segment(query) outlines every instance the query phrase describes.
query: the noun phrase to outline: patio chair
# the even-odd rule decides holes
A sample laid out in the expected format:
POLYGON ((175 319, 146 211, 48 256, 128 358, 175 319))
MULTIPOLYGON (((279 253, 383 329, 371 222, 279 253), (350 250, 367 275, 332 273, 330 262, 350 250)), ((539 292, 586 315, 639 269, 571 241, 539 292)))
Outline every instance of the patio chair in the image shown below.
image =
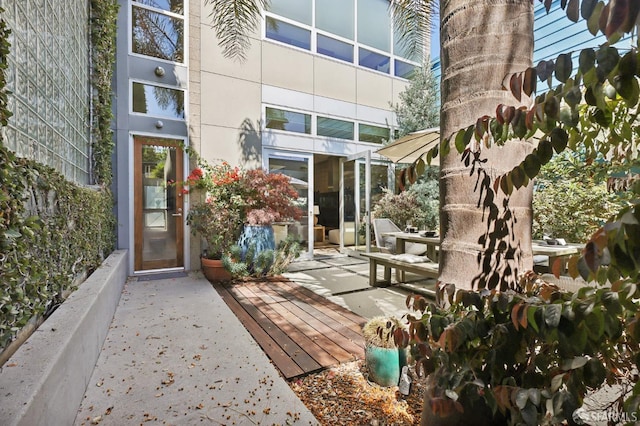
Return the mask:
MULTIPOLYGON (((386 253, 396 254, 396 238, 392 235, 382 235, 386 233, 397 232, 403 232, 394 222, 392 222, 389 218, 372 219, 375 237, 376 245, 381 252, 386 253)), ((423 255, 427 250, 427 244, 413 243, 409 242, 405 244, 405 252, 414 255, 423 255)))

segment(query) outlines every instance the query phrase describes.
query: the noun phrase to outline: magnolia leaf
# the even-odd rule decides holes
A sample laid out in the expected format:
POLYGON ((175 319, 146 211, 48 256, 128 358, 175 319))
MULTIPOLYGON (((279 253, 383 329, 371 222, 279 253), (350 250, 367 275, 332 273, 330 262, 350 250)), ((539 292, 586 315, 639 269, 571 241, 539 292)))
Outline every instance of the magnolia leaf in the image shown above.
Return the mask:
POLYGON ((524 184, 526 176, 524 171, 522 165, 514 167, 514 168, 511 172, 511 179, 515 188, 520 189, 524 184))
POLYGON ((418 159, 415 165, 416 173, 418 177, 422 176, 424 173, 426 169, 426 166, 424 161, 421 157, 420 159, 418 159))
POLYGON ((537 155, 533 154, 528 154, 524 161, 524 170, 528 177, 532 179, 540 172, 541 162, 537 155))
POLYGON ((576 357, 566 360, 563 361, 561 367, 564 371, 574 370, 582 367, 587 363, 588 359, 587 357, 583 356, 576 356, 576 357))
POLYGON ((568 261, 567 269, 569 276, 570 276, 574 279, 581 275, 578 269, 578 262, 580 258, 577 256, 571 256, 568 261))
POLYGON ((511 195, 513 191, 513 183, 510 174, 506 174, 508 175, 503 175, 501 179, 500 180, 500 187, 502 191, 505 195, 511 195))
POLYGON ((579 86, 575 86, 572 88, 566 93, 564 98, 566 102, 569 106, 573 108, 577 105, 579 104, 582 99, 582 93, 579 86))
POLYGON ((553 275, 557 278, 561 276, 564 271, 564 261, 560 258, 556 258, 552 264, 551 267, 551 271, 553 275))
POLYGON ((581 10, 581 15, 583 19, 588 20, 591 16, 598 2, 598 0, 584 0, 582 1, 581 10))
POLYGON ((591 14, 587 20, 587 26, 589 31, 593 36, 597 35, 599 28, 599 24, 601 15, 604 8, 604 4, 602 1, 598 1, 594 7, 591 14))
POLYGON ((513 325, 516 330, 519 330, 519 311, 524 307, 523 302, 520 302, 514 306, 511 311, 511 320, 513 325))
POLYGON ((551 381, 551 392, 554 393, 562 386, 564 374, 559 374, 555 376, 554 376, 551 381))
POLYGON ((536 406, 540 406, 539 405, 541 401, 541 393, 539 389, 535 388, 530 388, 528 391, 529 396, 529 400, 536 406))
POLYGON ((571 21, 576 22, 579 20, 580 11, 579 10, 579 1, 577 0, 569 0, 568 6, 566 12, 567 16, 571 21))
POLYGON ((521 101, 522 81, 522 75, 520 74, 513 74, 510 79, 510 89, 515 98, 519 101, 521 101))
POLYGON ((561 54, 556 58, 555 75, 556 79, 563 83, 567 81, 571 74, 573 68, 571 56, 570 54, 561 54))
POLYGON ((535 68, 530 67, 524 72, 523 90, 526 95, 529 96, 536 90, 537 82, 537 73, 535 68))
POLYGON ((604 32, 608 38, 620 29, 626 22, 627 18, 629 15, 629 0, 616 0, 618 1, 613 1, 608 4, 610 8, 606 27, 604 32))
POLYGON ((553 155, 553 147, 550 141, 544 139, 538 144, 537 151, 537 156, 541 164, 545 164, 549 162, 553 155))
POLYGON ((445 395, 449 398, 454 401, 457 401, 458 399, 458 394, 454 391, 450 389, 446 389, 445 391, 445 395))
POLYGON ((524 389, 518 389, 515 393, 515 405, 522 410, 526 405, 529 397, 528 390, 524 389))
POLYGON ((580 53, 580 57, 578 60, 578 68, 582 74, 586 74, 587 72, 595 66, 596 60, 596 54, 595 50, 591 49, 583 49, 580 53))
POLYGON ((462 130, 461 130, 456 134, 455 139, 455 146, 458 151, 459 152, 463 152, 466 147, 468 142, 465 141, 465 139, 466 131, 462 130))
POLYGON ((640 91, 637 79, 634 77, 625 78, 618 76, 614 80, 614 85, 615 89, 626 102, 629 107, 634 107, 638 102, 640 91))
POLYGON ((638 55, 637 51, 632 50, 625 54, 621 59, 618 66, 619 75, 623 78, 630 78, 634 76, 637 70, 638 62, 638 55))
POLYGON ((544 315, 545 323, 550 327, 554 328, 558 326, 561 318, 562 306, 558 304, 551 304, 544 307, 544 315))
POLYGON ((599 255, 599 251, 595 243, 591 241, 589 241, 584 248, 584 252, 583 257, 587 265, 591 272, 596 272, 600 265, 601 256, 599 255))
POLYGON ((552 130, 550 135, 551 137, 551 143, 554 149, 558 154, 565 150, 568 142, 568 135, 565 130, 557 127, 552 130))
POLYGON ((596 57, 598 64, 598 69, 603 73, 605 77, 619 64, 620 58, 617 48, 612 47, 602 46, 596 53, 596 57))

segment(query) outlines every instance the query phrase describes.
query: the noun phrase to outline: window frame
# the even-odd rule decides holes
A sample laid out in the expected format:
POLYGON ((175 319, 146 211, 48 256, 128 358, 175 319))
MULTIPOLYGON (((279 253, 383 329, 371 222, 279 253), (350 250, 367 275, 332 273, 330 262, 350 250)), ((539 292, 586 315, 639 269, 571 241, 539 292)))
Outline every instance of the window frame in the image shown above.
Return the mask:
POLYGON ((181 122, 186 122, 188 115, 188 93, 186 89, 156 82, 138 79, 129 79, 129 104, 128 113, 131 115, 141 117, 147 117, 156 118, 164 120, 171 120, 181 122), (184 118, 178 118, 169 116, 152 114, 133 111, 133 98, 134 94, 133 87, 134 83, 150 86, 155 86, 178 91, 183 93, 184 111, 184 118))
POLYGON ((128 21, 128 31, 127 35, 128 49, 128 54, 135 57, 157 61, 178 66, 187 67, 189 60, 189 48, 188 44, 189 36, 189 27, 187 19, 189 13, 188 6, 189 2, 184 0, 184 15, 176 14, 176 13, 159 9, 131 0, 129 0, 127 17, 128 21), (138 53, 133 51, 133 7, 144 9, 173 18, 180 19, 183 23, 183 62, 179 62, 138 53))

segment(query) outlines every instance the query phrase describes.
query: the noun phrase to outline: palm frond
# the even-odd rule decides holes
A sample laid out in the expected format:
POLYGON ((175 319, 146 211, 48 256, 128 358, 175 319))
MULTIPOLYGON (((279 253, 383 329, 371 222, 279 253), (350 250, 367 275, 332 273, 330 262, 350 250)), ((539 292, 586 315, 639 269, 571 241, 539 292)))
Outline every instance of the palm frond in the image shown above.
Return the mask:
POLYGON ((425 46, 425 42, 430 34, 430 26, 432 17, 434 12, 435 0, 392 0, 390 4, 395 32, 401 36, 400 44, 405 50, 409 57, 416 55, 423 56, 425 46))
POLYGON ((212 10, 209 16, 217 37, 219 45, 222 47, 224 56, 242 61, 246 60, 246 53, 250 46, 250 42, 249 33, 259 24, 262 11, 267 8, 269 4, 269 0, 205 0, 205 5, 212 5, 212 10))

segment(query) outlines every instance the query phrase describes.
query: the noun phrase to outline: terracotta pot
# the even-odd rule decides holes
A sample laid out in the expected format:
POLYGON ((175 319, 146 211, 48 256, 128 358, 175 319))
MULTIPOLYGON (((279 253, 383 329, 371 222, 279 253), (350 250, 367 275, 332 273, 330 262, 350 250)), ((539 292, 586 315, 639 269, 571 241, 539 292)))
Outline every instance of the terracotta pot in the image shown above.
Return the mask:
POLYGON ((208 280, 212 282, 225 281, 229 281, 232 277, 229 271, 226 270, 223 265, 222 260, 211 259, 205 258, 201 258, 201 265, 203 273, 208 280))

